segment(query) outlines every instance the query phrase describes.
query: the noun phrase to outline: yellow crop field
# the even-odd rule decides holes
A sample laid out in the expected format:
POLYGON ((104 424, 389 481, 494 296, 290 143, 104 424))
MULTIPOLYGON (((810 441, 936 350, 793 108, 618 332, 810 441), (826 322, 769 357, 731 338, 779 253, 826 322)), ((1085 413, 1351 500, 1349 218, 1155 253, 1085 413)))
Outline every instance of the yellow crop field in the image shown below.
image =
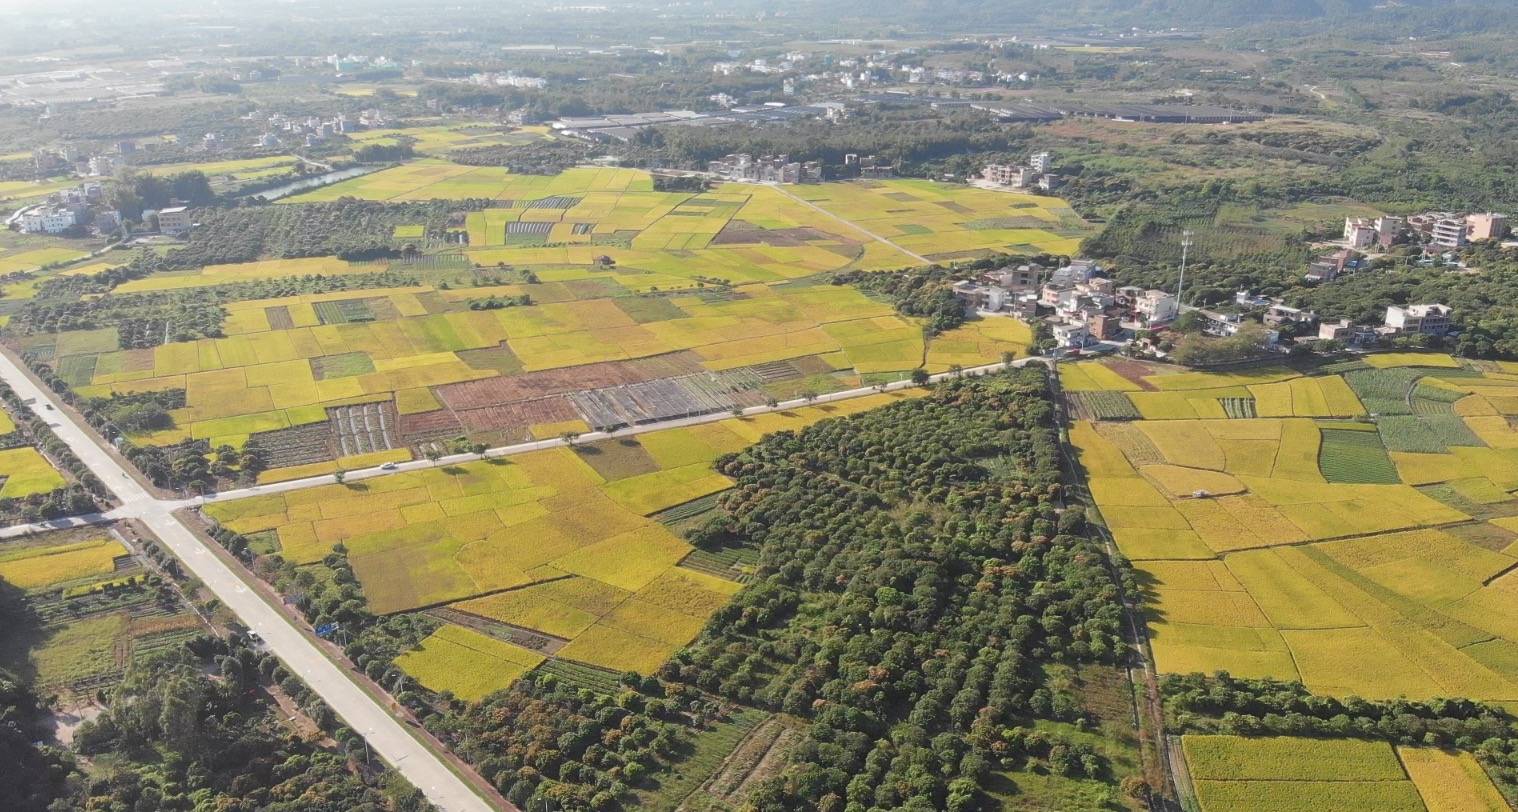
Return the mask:
POLYGON ((60 584, 89 577, 108 574, 114 571, 114 560, 128 552, 119 542, 109 537, 91 540, 52 545, 26 546, 10 550, 0 547, 0 579, 18 588, 26 590, 44 589, 60 584))
MULTIPOLYGON (((557 656, 615 669, 651 671, 697 634, 707 618, 739 590, 740 584, 677 566, 693 549, 666 527, 644 515, 730 487, 730 482, 709 467, 718 455, 743 448, 771 430, 793 429, 921 395, 915 390, 644 434, 624 440, 659 469, 607 481, 585 459, 589 451, 560 448, 366 479, 362 483, 329 485, 206 505, 205 514, 242 534, 275 530, 284 558, 299 565, 317 562, 341 541, 373 611, 390 613, 443 604, 484 619, 526 627, 569 641, 557 656)), ((426 664, 469 655, 443 640, 412 654, 405 670, 464 696, 500 683, 445 683, 447 667, 426 664)))
POLYGON ((1377 368, 1410 367, 1428 367, 1457 369, 1461 367, 1461 363, 1447 354, 1410 352, 1393 352, 1367 355, 1364 360, 1370 365, 1377 368))
POLYGON ((1087 227, 1064 201, 1051 198, 954 186, 925 181, 903 179, 795 186, 790 193, 813 204, 838 217, 889 238, 895 245, 934 258, 960 256, 990 250, 1009 250, 1033 253, 1074 254, 1087 227))
POLYGON ((1453 753, 1430 748, 1399 747, 1397 751, 1407 772, 1429 812, 1506 812, 1510 807, 1473 756, 1466 752, 1453 753))
POLYGON ((434 691, 447 691, 462 699, 477 702, 489 694, 506 688, 545 659, 543 655, 461 626, 446 624, 437 629, 416 648, 396 658, 397 665, 423 685, 434 691))
MULTIPOLYGON (((1331 446, 1312 415, 1349 415, 1363 408, 1339 376, 1270 380, 1263 374, 1247 384, 1260 414, 1280 414, 1278 418, 1212 420, 1175 418, 1071 424, 1069 438, 1090 478, 1090 492, 1116 543, 1149 583, 1150 638, 1161 672, 1217 671, 1300 680, 1317 693, 1368 698, 1462 696, 1497 702, 1518 701, 1518 576, 1518 544, 1507 544, 1500 528, 1518 529, 1508 512, 1518 511, 1518 434, 1497 419, 1467 417, 1486 433, 1487 445, 1451 445, 1448 453, 1381 452, 1376 421, 1324 423, 1336 432, 1375 443, 1331 446), (1393 473, 1365 483, 1343 481, 1344 471, 1376 463, 1367 448, 1384 455, 1393 473), (1488 531, 1476 526, 1476 516, 1492 516, 1488 531)), ((1179 373, 1146 377, 1151 382, 1173 379, 1161 392, 1129 392, 1136 403, 1149 394, 1173 398, 1220 384, 1246 385, 1241 379, 1179 373)), ((1485 379, 1457 378, 1462 385, 1485 379)))
POLYGON ((28 446, 0 451, 0 475, 4 481, 0 488, 0 498, 22 498, 38 494, 48 493, 63 487, 67 484, 62 475, 35 449, 28 446))
POLYGON ((1194 783, 1199 805, 1204 812, 1311 812, 1315 810, 1373 810, 1389 812, 1422 812, 1426 805, 1389 744, 1361 740, 1275 737, 1249 738, 1215 735, 1185 735, 1181 744, 1194 783))

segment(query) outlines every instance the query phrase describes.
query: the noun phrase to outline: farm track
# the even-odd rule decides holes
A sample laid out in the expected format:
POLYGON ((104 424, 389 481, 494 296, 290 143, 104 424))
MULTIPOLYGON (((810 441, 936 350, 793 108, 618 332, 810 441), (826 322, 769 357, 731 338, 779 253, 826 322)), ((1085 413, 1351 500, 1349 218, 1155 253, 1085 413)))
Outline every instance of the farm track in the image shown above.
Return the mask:
MULTIPOLYGON (((1177 768, 1175 755, 1167 743, 1163 705, 1158 683, 1158 675, 1141 608, 1131 595, 1121 594, 1130 647, 1138 664, 1130 663, 1127 668, 1129 680, 1134 690, 1134 714, 1139 734, 1138 751, 1142 773, 1151 784, 1149 807, 1154 812, 1180 812, 1191 793, 1191 784, 1183 762, 1177 768), (1160 785, 1154 786, 1156 776, 1160 785)), ((1060 454, 1066 482, 1073 485, 1083 504, 1095 506, 1067 440, 1061 437, 1060 454)), ((1058 425, 1063 433, 1070 421, 1056 363, 1051 365, 1050 387, 1058 425)), ((1116 583, 1117 573, 1114 564, 1120 554, 1111 535, 1103 526, 1100 530, 1103 549, 1116 583)))

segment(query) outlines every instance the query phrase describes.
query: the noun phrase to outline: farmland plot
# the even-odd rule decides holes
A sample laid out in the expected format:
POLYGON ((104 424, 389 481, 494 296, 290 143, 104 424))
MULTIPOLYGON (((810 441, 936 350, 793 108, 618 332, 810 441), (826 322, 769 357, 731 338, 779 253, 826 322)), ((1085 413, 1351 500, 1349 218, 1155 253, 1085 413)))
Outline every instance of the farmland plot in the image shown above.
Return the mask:
MULTIPOLYGON (((914 390, 640 435, 576 449, 560 448, 497 459, 208 505, 205 513, 230 529, 246 534, 274 531, 283 558, 301 566, 316 563, 341 542, 374 612, 391 613, 439 607, 556 639, 555 657, 607 669, 651 673, 699 632, 706 619, 742 587, 737 581, 680 565, 693 548, 653 516, 729 488, 732 482, 711 470, 711 462, 778 429, 798 429, 827 417, 844 416, 922 394, 914 390)), ((477 631, 443 631, 407 657, 402 667, 432 688, 478 697, 504 686, 518 671, 490 661, 521 662, 470 637, 477 631)))
MULTIPOLYGON (((1459 412, 1481 390, 1501 387, 1491 373, 1431 378, 1432 368, 1385 367, 1346 372, 1359 399, 1404 404, 1399 413, 1349 421, 1300 418, 1150 419, 1074 423, 1069 434, 1101 515, 1119 548, 1135 564, 1147 593, 1151 644, 1159 670, 1172 673, 1229 671, 1233 675, 1301 680, 1314 692, 1380 698, 1462 696, 1497 702, 1518 701, 1518 615, 1507 599, 1518 587, 1518 498, 1518 431, 1459 412), (1406 408, 1410 398, 1455 405, 1451 411, 1406 408)), ((1180 374, 1146 376, 1159 392, 1197 392, 1225 380, 1180 374)), ((1299 401, 1288 380, 1248 383, 1258 399, 1290 393, 1294 416, 1299 401)), ((1341 391, 1320 381, 1317 392, 1341 391)))

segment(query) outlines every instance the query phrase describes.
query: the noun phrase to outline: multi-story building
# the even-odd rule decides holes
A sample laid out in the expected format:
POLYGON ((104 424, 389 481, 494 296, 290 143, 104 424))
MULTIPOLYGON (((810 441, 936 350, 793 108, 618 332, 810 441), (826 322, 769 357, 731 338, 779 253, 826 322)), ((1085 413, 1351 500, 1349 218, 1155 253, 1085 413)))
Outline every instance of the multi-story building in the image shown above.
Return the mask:
POLYGON ((985 280, 1010 291, 1030 290, 1038 287, 1046 270, 1042 266, 1032 263, 1015 266, 1008 266, 988 273, 982 276, 985 280))
POLYGON ((1288 324, 1310 324, 1318 320, 1317 314, 1313 311, 1288 306, 1277 303, 1269 307, 1263 315, 1263 323, 1269 327, 1278 327, 1288 324))
POLYGON ((1035 153, 1030 156, 1028 166, 1035 174, 1044 174, 1049 172, 1052 167, 1052 162, 1053 158, 1052 153, 1046 151, 1035 153))
POLYGON ((175 234, 189 231, 193 225, 189 209, 183 206, 162 209, 157 213, 160 232, 166 234, 175 234))
POLYGON ((1027 185, 1029 173, 1027 167, 1017 165, 997 164, 989 164, 982 169, 982 177, 987 181, 996 185, 1012 187, 1023 187, 1027 185))
POLYGON ((47 206, 31 210, 21 215, 19 224, 22 231, 30 233, 38 233, 57 234, 65 231, 79 223, 79 209, 65 206, 47 206))
POLYGON ((1467 223, 1463 218, 1445 217, 1433 221, 1430 228, 1431 241, 1434 245, 1449 249, 1456 250, 1463 248, 1467 243, 1467 223))
POLYGON ((1383 248, 1390 247, 1406 226, 1406 220, 1400 216, 1384 215, 1375 219, 1374 225, 1377 232, 1379 245, 1383 248))
POLYGON ((1359 345, 1374 344, 1379 338, 1376 328, 1366 325, 1357 325, 1347 319, 1337 321, 1320 323, 1317 337, 1321 340, 1332 340, 1351 345, 1359 345))
POLYGON ((1349 249, 1362 250, 1369 247, 1377 242, 1379 238, 1379 232, 1373 220, 1366 218, 1346 218, 1343 235, 1344 243, 1349 249))
POLYGON ((1507 217, 1503 214, 1488 212, 1467 215, 1468 239, 1474 241, 1499 240, 1506 236, 1508 229, 1507 217))
POLYGON ((1419 334, 1435 336, 1441 336, 1449 331, 1453 309, 1441 304, 1419 304, 1413 305, 1388 307, 1384 320, 1384 325, 1397 333, 1404 334, 1419 334))
POLYGON ((985 311, 1000 311, 1006 304, 1010 296, 1008 291, 999 286, 978 284, 967 280, 954 283, 952 287, 953 294, 963 305, 968 312, 985 311))
POLYGON ((1174 320, 1179 312, 1179 302, 1175 296, 1164 291, 1156 289, 1149 289, 1138 295, 1133 302, 1133 310, 1146 324, 1155 324, 1164 323, 1174 320))

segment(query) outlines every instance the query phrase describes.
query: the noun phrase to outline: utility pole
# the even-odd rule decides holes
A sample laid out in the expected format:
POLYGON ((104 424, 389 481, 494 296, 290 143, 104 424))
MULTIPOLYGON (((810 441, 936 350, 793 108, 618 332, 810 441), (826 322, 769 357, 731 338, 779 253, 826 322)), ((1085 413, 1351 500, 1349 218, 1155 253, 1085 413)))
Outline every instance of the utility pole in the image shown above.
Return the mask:
POLYGON ((1180 273, 1176 295, 1178 310, 1182 304, 1182 299, 1189 248, 1192 244, 1192 240, 1193 232, 1189 229, 1183 230, 1183 237, 1181 242, 1182 252, 1182 256, 1180 266, 1180 273))

